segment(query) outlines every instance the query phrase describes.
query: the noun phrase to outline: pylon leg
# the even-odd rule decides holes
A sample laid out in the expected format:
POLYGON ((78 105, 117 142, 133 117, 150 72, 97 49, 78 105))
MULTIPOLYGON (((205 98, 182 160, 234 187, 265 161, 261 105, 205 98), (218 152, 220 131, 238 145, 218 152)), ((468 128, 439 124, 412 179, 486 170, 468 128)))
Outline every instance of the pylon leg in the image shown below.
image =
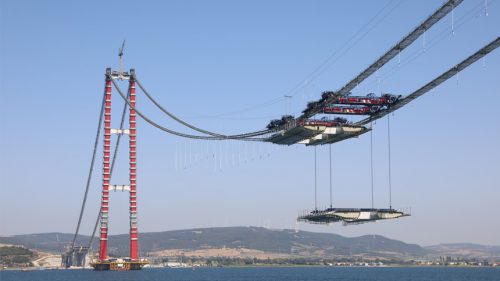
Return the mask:
POLYGON ((130 132, 129 137, 129 155, 130 171, 129 175, 130 187, 130 256, 131 260, 139 260, 138 245, 138 236, 137 217, 136 176, 136 114, 135 110, 136 102, 136 89, 133 70, 131 70, 131 76, 129 81, 130 97, 129 125, 130 132))
POLYGON ((100 214, 100 236, 99 259, 102 261, 107 259, 108 222, 109 202, 110 167, 110 157, 111 135, 111 94, 112 90, 111 73, 111 69, 106 69, 105 96, 104 129, 103 167, 103 173, 102 194, 100 214))

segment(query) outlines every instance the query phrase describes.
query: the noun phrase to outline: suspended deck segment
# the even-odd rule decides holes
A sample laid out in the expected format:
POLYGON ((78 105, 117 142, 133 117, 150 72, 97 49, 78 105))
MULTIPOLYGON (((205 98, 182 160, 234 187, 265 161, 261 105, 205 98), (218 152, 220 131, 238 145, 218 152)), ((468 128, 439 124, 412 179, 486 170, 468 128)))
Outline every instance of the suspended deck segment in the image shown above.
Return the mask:
POLYGON ((288 130, 284 130, 277 133, 268 138, 267 141, 275 144, 288 145, 292 145, 297 143, 305 139, 308 139, 320 134, 325 131, 327 127, 318 127, 320 126, 313 127, 303 127, 297 126, 299 127, 294 127, 288 130))
POLYGON ((321 119, 323 120, 300 120, 295 123, 293 127, 287 130, 283 130, 271 136, 271 137, 266 140, 275 144, 290 145, 298 143, 305 144, 316 144, 320 142, 327 143, 331 143, 355 136, 363 133, 370 129, 363 126, 349 124, 345 118, 337 118, 333 120, 321 119))
POLYGON ((302 214, 296 219, 299 221, 317 224, 327 224, 337 222, 343 222, 344 225, 354 224, 358 224, 377 221, 380 220, 402 218, 400 217, 410 216, 410 214, 393 209, 357 208, 330 208, 323 210, 316 210, 302 214))
POLYGON ((320 134, 317 135, 312 138, 307 139, 300 142, 299 143, 307 146, 312 145, 319 145, 335 143, 343 140, 356 137, 367 132, 372 129, 362 126, 348 125, 344 126, 332 128, 328 128, 320 134))

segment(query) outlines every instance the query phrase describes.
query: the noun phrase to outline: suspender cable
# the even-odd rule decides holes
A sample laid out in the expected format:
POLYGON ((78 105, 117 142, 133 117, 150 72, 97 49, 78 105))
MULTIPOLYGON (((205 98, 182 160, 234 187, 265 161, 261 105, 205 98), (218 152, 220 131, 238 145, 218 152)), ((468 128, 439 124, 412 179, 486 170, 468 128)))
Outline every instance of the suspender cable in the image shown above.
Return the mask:
POLYGON ((317 208, 317 150, 315 145, 314 147, 314 177, 315 195, 315 210, 319 210, 317 208))
POLYGON ((387 117, 387 122, 388 142, 388 165, 389 185, 389 204, 391 210, 392 208, 392 188, 391 169, 391 150, 390 131, 390 114, 388 114, 387 117))
MULTIPOLYGON (((110 174, 109 176, 111 181, 111 179, 119 147, 119 146, 121 139, 122 134, 118 134, 113 155, 113 156, 110 167, 110 174)), ((98 215, 93 229, 93 231, 91 237, 88 244, 89 250, 92 246, 93 240, 94 240, 96 231, 98 227, 101 216, 101 213, 99 209, 98 215)), ((120 130, 123 130, 124 126, 125 118, 128 105, 129 104, 125 103, 124 106, 121 117, 120 124, 120 130)), ((130 92, 130 88, 127 93, 127 99, 129 99, 130 92)))
POLYGON ((332 197, 333 192, 332 181, 332 144, 329 145, 329 149, 330 155, 329 155, 330 173, 330 208, 334 207, 333 206, 333 195, 332 197))
POLYGON ((74 247, 76 239, 78 235, 83 215, 85 208, 89 188, 92 176, 96 153, 97 152, 97 148, 99 141, 101 128, 103 123, 102 120, 104 115, 105 99, 105 95, 104 93, 100 112, 99 121, 94 145, 92 157, 91 161, 88 175, 86 185, 84 196, 81 208, 77 225, 75 233, 73 237, 71 245, 71 249, 74 247))
POLYGON ((371 205, 373 209, 374 207, 374 183, 373 164, 373 126, 371 122, 371 126, 372 130, 370 130, 370 162, 371 180, 371 205))

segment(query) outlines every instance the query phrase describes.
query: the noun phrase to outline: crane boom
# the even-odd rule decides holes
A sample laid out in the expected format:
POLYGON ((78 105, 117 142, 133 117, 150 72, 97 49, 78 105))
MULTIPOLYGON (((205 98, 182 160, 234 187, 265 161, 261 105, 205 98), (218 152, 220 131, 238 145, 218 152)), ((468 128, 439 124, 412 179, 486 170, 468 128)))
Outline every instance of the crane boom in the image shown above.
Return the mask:
POLYGON ((118 54, 120 58, 123 56, 123 53, 125 45, 125 40, 124 40, 120 49, 119 50, 119 54, 118 54))
POLYGON ((123 61, 122 63, 123 54, 125 53, 123 53, 125 45, 125 39, 122 44, 121 48, 119 48, 119 55, 118 53, 119 59, 119 74, 120 78, 124 78, 122 77, 123 73, 122 71, 122 67, 123 61))

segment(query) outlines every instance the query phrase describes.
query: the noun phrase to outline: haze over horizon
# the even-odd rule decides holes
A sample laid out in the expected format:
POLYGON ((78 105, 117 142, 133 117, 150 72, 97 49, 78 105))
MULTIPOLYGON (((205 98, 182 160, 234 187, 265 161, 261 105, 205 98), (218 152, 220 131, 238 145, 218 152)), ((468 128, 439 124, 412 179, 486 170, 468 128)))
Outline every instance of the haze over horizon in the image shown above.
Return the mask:
MULTIPOLYGON (((375 60, 439 7, 441 1, 173 1, 162 3, 123 1, 120 7, 110 2, 90 1, 82 2, 21 0, 0 2, 0 93, 4 106, 1 112, 0 160, 0 235, 52 232, 74 233, 79 213, 93 145, 104 84, 105 67, 118 68, 117 50, 126 38, 124 64, 126 69, 135 68, 139 80, 163 106, 197 126, 223 133, 237 133, 263 129, 269 121, 287 113, 298 115, 310 100, 318 100, 322 91, 337 90, 375 60), (317 77, 307 77, 332 54, 340 50, 341 55, 317 77), (351 47, 348 40, 361 28, 360 39, 351 47)), ((344 227, 340 224, 325 226, 300 224, 299 230, 334 233, 350 237, 373 234, 421 245, 462 242, 500 246, 500 181, 500 118, 497 113, 500 102, 500 52, 496 50, 448 81, 391 115, 392 204, 396 208, 411 208, 412 217, 344 227)), ((218 142, 186 140, 166 134, 138 120, 138 191, 139 233, 218 226, 259 226, 294 229, 299 210, 314 208, 314 148, 299 145, 283 146, 228 141, 218 142)), ((465 1, 454 12, 454 22, 449 14, 399 56, 382 68, 353 91, 353 95, 392 93, 406 96, 499 36, 500 3, 490 0, 485 10, 483 1, 465 1)), ((333 204, 337 207, 370 207, 370 137, 370 133, 334 145, 333 204)), ((373 129, 375 207, 388 208, 387 117, 377 121, 373 129)), ((80 234, 90 234, 101 202, 101 151, 99 153, 80 234)), ((111 193, 110 234, 128 233, 128 193, 111 193)), ((318 150, 318 207, 329 206, 328 146, 320 146, 318 150)), ((139 93, 137 107, 165 126, 184 132, 188 130, 169 120, 139 93)), ((127 181, 127 147, 122 144, 112 183, 121 185, 127 181)), ((118 127, 118 118, 123 102, 113 90, 114 127, 118 127)))

